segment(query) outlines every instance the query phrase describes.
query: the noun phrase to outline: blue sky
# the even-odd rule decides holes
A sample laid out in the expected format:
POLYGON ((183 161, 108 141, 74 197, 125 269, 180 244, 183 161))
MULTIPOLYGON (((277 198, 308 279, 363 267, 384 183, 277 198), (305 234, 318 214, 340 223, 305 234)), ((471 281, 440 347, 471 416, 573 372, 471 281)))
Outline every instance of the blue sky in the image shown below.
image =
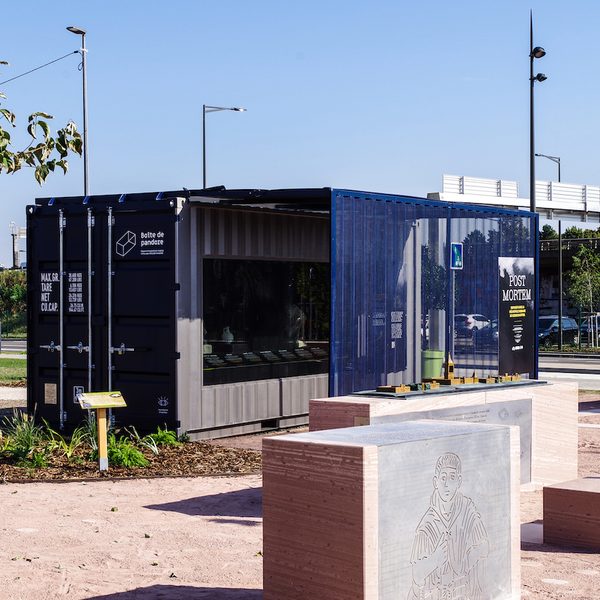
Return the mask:
MULTIPOLYGON (((115 0, 44 3, 36 1, 4 5, 0 57, 11 64, 0 72, 0 81, 79 48, 78 38, 64 29, 69 24, 87 29, 88 66, 90 190, 94 194, 202 187, 201 121, 203 104, 247 107, 247 113, 215 113, 207 116, 207 184, 234 187, 312 187, 331 186, 418 195, 440 190, 442 173, 518 180, 522 196, 528 196, 529 42, 529 7, 534 10, 536 44, 544 46, 548 54, 535 65, 549 78, 536 88, 536 151, 561 156, 563 182, 599 184, 597 141, 600 137, 599 101, 600 2, 588 0, 574 2, 505 0, 501 2, 436 0, 420 3, 404 1, 305 0, 293 3, 270 0, 190 1, 115 0)), ((81 73, 77 70, 78 54, 0 88, 9 96, 4 105, 17 113, 23 131, 28 114, 38 109, 52 113, 56 127, 73 118, 81 126, 81 73)), ((73 158, 68 176, 54 175, 41 189, 28 171, 0 178, 0 262, 10 264, 9 221, 24 225, 25 206, 39 196, 80 195, 83 187, 81 159, 73 158)), ((537 159, 538 179, 555 178, 557 168, 549 160, 537 159)), ((24 144, 26 135, 14 133, 16 147, 24 144)))

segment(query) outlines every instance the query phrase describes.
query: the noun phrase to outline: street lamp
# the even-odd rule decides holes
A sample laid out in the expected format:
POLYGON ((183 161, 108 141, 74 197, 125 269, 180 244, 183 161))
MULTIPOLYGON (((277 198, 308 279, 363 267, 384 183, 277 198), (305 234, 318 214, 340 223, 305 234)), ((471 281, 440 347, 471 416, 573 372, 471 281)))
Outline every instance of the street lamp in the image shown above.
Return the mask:
POLYGON ((537 46, 533 47, 533 27, 532 10, 530 13, 530 212, 536 212, 535 189, 535 152, 534 129, 534 84, 536 81, 540 83, 547 79, 546 75, 539 73, 534 76, 533 69, 534 59, 542 58, 546 53, 542 47, 537 46))
POLYGON ((15 222, 11 221, 9 224, 9 229, 12 237, 13 263, 12 269, 17 269, 19 265, 19 255, 17 237, 18 239, 18 228, 15 222))
POLYGON ((561 180, 561 169, 560 165, 561 161, 560 157, 553 156, 542 154, 536 153, 535 156, 540 157, 544 157, 556 163, 558 167, 558 181, 560 184, 561 180))
POLYGON ((247 109, 240 107, 223 107, 211 106, 203 104, 203 117, 202 126, 203 148, 202 150, 203 154, 203 189, 206 189, 206 129, 205 125, 206 117, 206 113, 224 111, 245 112, 247 109))
POLYGON ((81 36, 81 48, 80 52, 82 56, 82 61, 81 65, 83 84, 83 151, 84 173, 84 196, 89 196, 88 168, 88 150, 87 127, 87 89, 86 66, 86 55, 87 51, 85 45, 85 39, 86 31, 80 28, 72 26, 65 28, 72 33, 81 36))

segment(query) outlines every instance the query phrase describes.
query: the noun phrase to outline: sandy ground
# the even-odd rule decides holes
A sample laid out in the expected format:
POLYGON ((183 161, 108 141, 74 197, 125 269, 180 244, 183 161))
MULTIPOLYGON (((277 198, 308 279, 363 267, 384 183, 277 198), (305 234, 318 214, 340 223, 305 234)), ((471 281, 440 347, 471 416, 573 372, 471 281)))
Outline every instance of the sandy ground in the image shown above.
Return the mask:
MULTIPOLYGON (((66 483, 0 484, 0 600, 81 599, 173 599, 258 600, 262 598, 262 552, 261 479, 259 475, 247 476, 66 483)), ((573 549, 552 547, 538 543, 522 543, 522 598, 594 600, 600 598, 600 554, 573 549)), ((580 427, 580 476, 600 473, 600 427, 580 427)), ((522 521, 528 528, 527 539, 534 539, 541 534, 542 502, 541 490, 522 494, 522 521)), ((259 448, 261 435, 228 440, 230 445, 259 448)), ((599 414, 582 417, 581 422, 600 425, 599 414)))
POLYGON ((184 599, 199 598, 233 600, 262 598, 262 544, 260 475, 235 478, 192 478, 80 483, 8 484, 0 486, 0 570, 1 575, 0 599, 35 600, 60 598, 79 599, 184 599))

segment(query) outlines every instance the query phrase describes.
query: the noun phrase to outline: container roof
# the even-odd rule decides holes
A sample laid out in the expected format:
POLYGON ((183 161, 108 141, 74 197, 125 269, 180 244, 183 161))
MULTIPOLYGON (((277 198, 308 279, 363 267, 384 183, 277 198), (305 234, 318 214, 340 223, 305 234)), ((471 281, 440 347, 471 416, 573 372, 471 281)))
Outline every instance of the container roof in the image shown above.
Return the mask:
POLYGON ((190 203, 240 209, 267 210, 314 213, 329 213, 331 209, 331 201, 334 194, 362 197, 371 197, 384 201, 407 201, 432 206, 451 206, 469 211, 524 217, 531 217, 535 214, 522 210, 518 210, 428 199, 405 195, 362 191, 328 187, 316 188, 264 189, 257 188, 237 189, 227 189, 223 185, 209 188, 191 190, 186 188, 171 191, 83 196, 46 198, 37 198, 34 203, 39 206, 85 204, 97 205, 102 204, 123 204, 180 198, 186 198, 190 203))

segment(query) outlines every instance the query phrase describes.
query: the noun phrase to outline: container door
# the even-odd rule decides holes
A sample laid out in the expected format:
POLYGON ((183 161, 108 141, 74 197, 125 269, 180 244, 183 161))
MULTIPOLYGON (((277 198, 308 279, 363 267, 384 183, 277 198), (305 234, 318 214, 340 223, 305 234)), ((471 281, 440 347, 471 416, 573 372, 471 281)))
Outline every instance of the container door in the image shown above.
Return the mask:
POLYGON ((113 415, 117 423, 126 425, 133 423, 141 430, 154 430, 158 425, 176 428, 176 369, 175 274, 175 217, 172 210, 145 212, 112 212, 107 218, 107 234, 109 242, 107 281, 109 326, 107 332, 108 388, 121 391, 127 403, 127 408, 115 410, 113 415))
POLYGON ((98 244, 94 242, 94 219, 92 210, 78 205, 70 210, 66 208, 52 209, 47 207, 28 214, 28 409, 38 417, 46 419, 52 426, 62 428, 80 423, 84 415, 77 401, 77 393, 96 389, 101 383, 101 376, 95 368, 93 353, 93 331, 92 298, 89 292, 92 280, 94 256, 98 250, 98 244))
POLYGON ((77 204, 31 207, 28 218, 28 410, 57 428, 71 429, 81 423, 86 415, 77 402, 79 392, 120 390, 129 406, 114 411, 111 416, 116 425, 134 425, 141 432, 165 425, 172 429, 177 428, 176 401, 175 242, 176 218, 169 201, 139 202, 132 206, 93 206, 77 204))

